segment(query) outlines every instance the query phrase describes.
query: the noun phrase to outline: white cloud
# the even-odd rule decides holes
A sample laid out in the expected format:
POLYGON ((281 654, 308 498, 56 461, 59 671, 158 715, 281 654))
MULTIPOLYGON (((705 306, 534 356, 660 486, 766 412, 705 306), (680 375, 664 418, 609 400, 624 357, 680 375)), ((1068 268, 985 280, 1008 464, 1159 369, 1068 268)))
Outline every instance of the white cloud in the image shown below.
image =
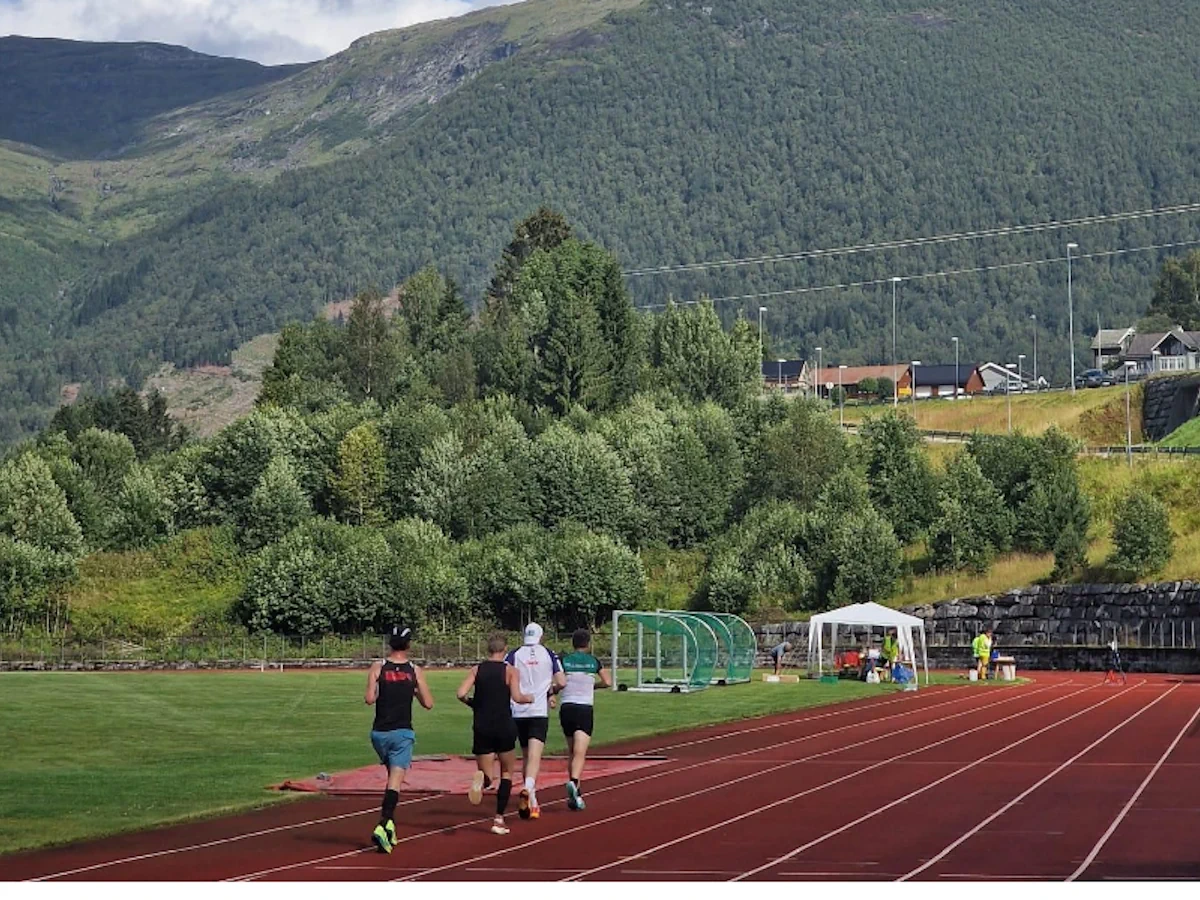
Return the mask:
POLYGON ((0 34, 102 41, 148 41, 184 45, 200 52, 253 59, 266 64, 312 61, 336 53, 364 34, 462 14, 473 9, 512 0, 31 0, 29 0, 0 0, 0 34))

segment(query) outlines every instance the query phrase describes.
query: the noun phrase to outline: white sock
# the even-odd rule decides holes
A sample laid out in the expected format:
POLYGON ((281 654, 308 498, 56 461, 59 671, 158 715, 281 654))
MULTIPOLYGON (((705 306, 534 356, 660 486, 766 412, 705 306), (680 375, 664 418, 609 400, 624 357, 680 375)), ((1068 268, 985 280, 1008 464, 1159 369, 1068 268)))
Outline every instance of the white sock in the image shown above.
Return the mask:
POLYGON ((535 779, 527 776, 524 781, 524 788, 529 792, 531 799, 535 797, 535 779))

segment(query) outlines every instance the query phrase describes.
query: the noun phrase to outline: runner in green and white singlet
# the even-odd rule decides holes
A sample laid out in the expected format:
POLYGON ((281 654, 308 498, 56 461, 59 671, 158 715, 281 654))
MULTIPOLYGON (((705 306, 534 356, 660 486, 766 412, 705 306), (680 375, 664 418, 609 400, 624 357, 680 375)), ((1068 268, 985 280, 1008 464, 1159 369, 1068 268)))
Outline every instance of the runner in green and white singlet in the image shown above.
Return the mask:
POLYGON ((581 629, 574 633, 572 641, 574 651, 563 658, 561 664, 567 681, 561 695, 560 722, 567 742, 569 755, 569 780, 566 786, 569 809, 581 810, 586 807, 579 787, 594 723, 594 690, 597 676, 605 687, 611 687, 611 674, 590 651, 590 636, 587 630, 581 629))

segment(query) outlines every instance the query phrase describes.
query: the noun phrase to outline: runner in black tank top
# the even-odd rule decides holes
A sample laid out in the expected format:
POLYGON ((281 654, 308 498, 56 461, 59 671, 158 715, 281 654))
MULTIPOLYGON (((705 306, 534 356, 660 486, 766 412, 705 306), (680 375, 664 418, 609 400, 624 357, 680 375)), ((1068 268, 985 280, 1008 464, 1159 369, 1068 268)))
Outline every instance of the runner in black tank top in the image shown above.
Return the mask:
POLYGON ((472 753, 476 758, 478 768, 467 796, 475 806, 481 802, 483 790, 489 780, 487 773, 492 767, 494 758, 499 758, 500 780, 497 793, 497 812, 492 828, 493 833, 507 834, 508 830, 504 823, 504 815, 510 796, 517 738, 517 731, 511 710, 511 701, 528 704, 532 699, 521 693, 516 672, 505 660, 506 641, 503 635, 493 635, 488 642, 489 657, 472 669, 456 693, 460 700, 474 709, 472 753))
POLYGON ((425 709, 432 709, 433 701, 421 669, 410 662, 407 654, 412 632, 406 628, 394 628, 389 639, 391 651, 386 660, 374 662, 369 671, 365 702, 376 707, 370 738, 380 761, 387 769, 388 779, 381 807, 381 818, 371 837, 382 852, 390 853, 397 841, 393 818, 401 787, 411 764, 415 735, 413 729, 412 706, 415 697, 425 709))

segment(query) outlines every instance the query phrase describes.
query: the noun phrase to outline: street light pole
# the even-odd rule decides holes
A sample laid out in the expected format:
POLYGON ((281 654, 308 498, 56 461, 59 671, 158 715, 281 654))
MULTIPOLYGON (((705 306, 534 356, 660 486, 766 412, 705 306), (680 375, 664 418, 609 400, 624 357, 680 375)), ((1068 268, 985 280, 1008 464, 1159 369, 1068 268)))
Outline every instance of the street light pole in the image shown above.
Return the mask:
POLYGON ((917 420, 915 409, 915 401, 917 385, 917 368, 920 364, 920 361, 911 361, 911 371, 910 394, 913 419, 915 424, 917 420))
POLYGON ((1075 365, 1073 335, 1073 315, 1072 282, 1071 250, 1079 248, 1077 244, 1072 242, 1067 244, 1068 282, 1068 295, 1070 358, 1071 391, 1073 395, 1076 391, 1075 378, 1075 365))
POLYGON ((1012 428, 1011 403, 1011 378, 1012 372, 1016 367, 1012 364, 1006 364, 1006 395, 1008 419, 1008 433, 1011 434, 1012 428))
MULTIPOLYGON (((760 373, 762 372, 764 359, 763 321, 763 316, 767 308, 761 305, 758 309, 759 313, 759 351, 760 373)), ((765 373, 763 373, 764 377, 763 379, 765 383, 765 373)))
POLYGON ((955 352, 955 374, 954 395, 954 399, 957 400, 959 391, 960 374, 959 363, 959 338, 955 336, 952 340, 954 344, 955 352))
POLYGON ((898 277, 892 277, 892 309, 893 313, 892 358, 893 402, 894 408, 898 408, 898 381, 896 369, 897 359, 897 301, 896 296, 897 286, 901 279, 898 277))
POLYGON ((1032 313, 1030 317, 1033 323, 1033 379, 1035 391, 1038 389, 1037 370, 1037 315, 1032 313))
POLYGON ((839 365, 839 395, 840 417, 840 424, 843 429, 844 427, 844 397, 843 374, 844 370, 848 367, 845 365, 839 365))
POLYGON ((1018 387, 1020 388, 1020 392, 1024 393, 1023 370, 1023 360, 1026 358, 1024 354, 1018 354, 1018 387))
POLYGON ((1125 370, 1127 435, 1127 459, 1129 467, 1132 468, 1132 454, 1131 423, 1130 400, 1129 375, 1130 370, 1135 364, 1131 362, 1126 362, 1124 366, 1125 370))
POLYGON ((814 384, 818 401, 820 398, 820 389, 821 379, 823 372, 821 363, 822 355, 822 348, 818 346, 814 348, 817 354, 817 364, 816 377, 814 384))

